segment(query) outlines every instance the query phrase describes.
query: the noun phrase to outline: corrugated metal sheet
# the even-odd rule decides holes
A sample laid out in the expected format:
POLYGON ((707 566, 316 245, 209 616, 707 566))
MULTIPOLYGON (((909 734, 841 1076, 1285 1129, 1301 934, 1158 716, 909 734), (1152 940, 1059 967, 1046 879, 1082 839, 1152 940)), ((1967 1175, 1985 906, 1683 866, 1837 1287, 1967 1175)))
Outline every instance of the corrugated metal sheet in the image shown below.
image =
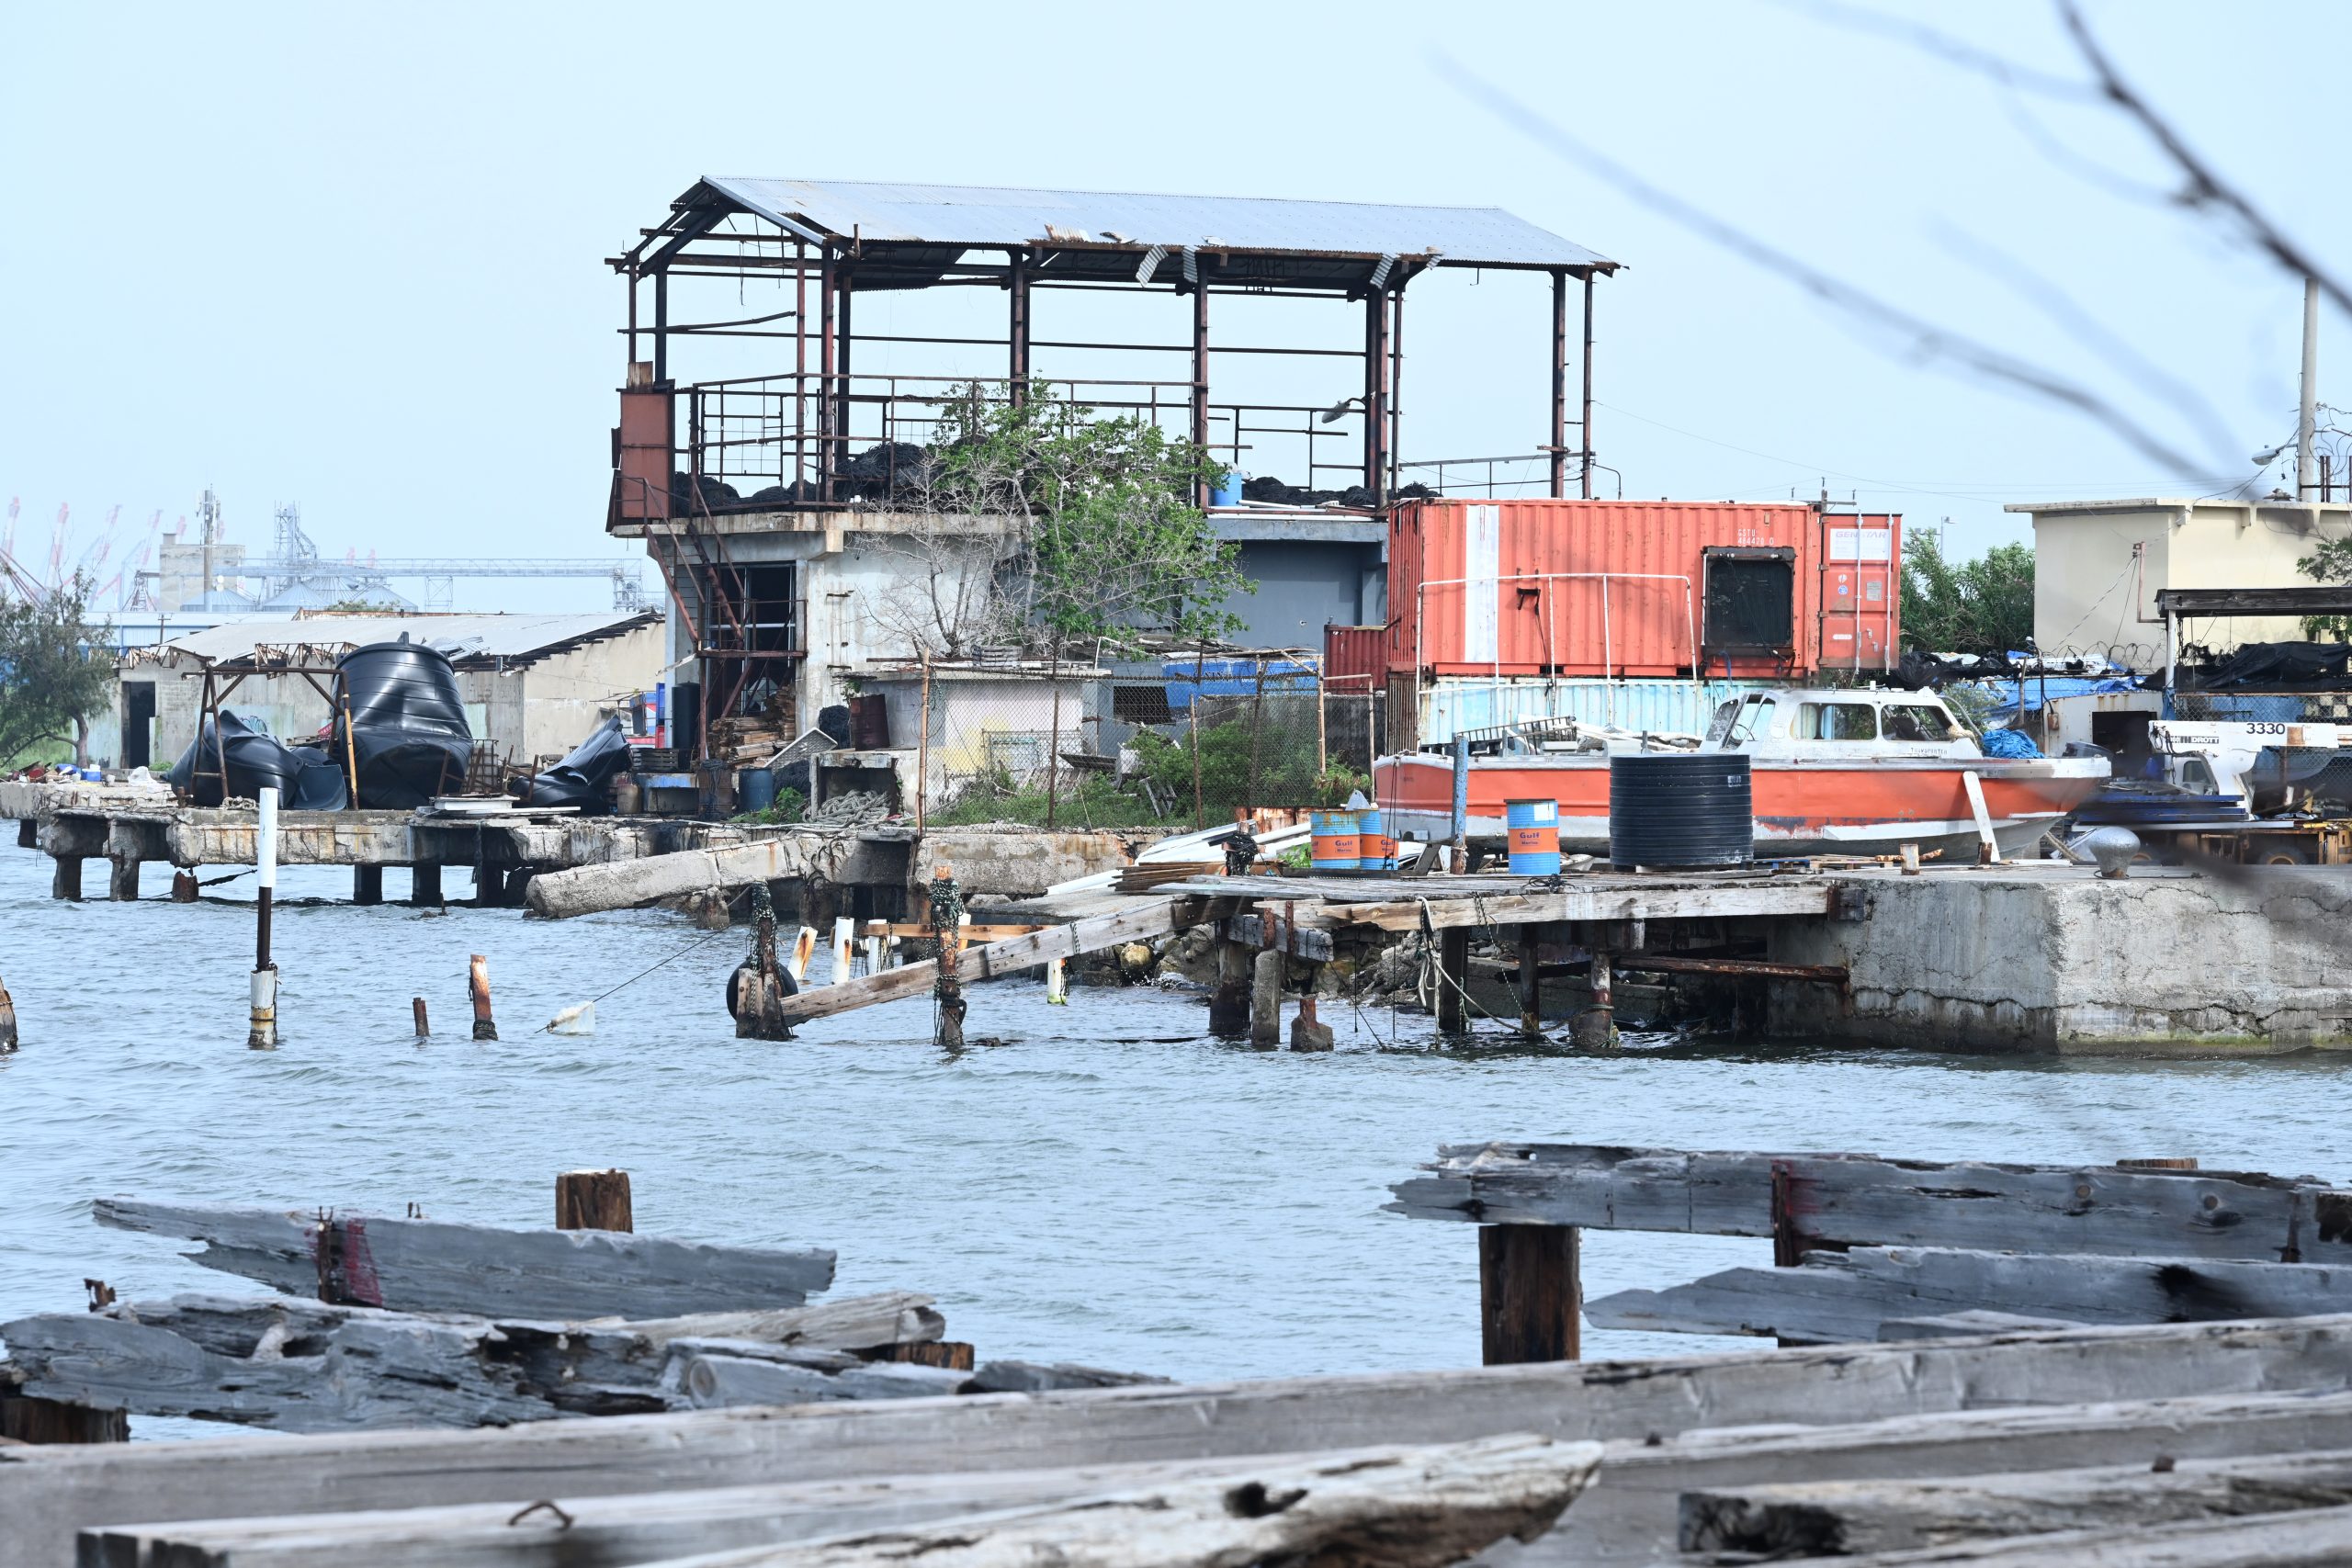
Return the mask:
POLYGON ((1386 631, 1382 626, 1346 626, 1332 624, 1325 626, 1324 669, 1326 681, 1338 690, 1376 690, 1384 682, 1386 631))
POLYGON ((1741 694, 1770 684, 1761 681, 1657 679, 1476 682, 1441 678, 1419 693, 1418 743, 1425 745, 1448 742, 1458 729, 1474 730, 1531 719, 1565 716, 1593 724, 1610 724, 1640 733, 1702 734, 1717 705, 1741 694))
POLYGON ((395 615, 318 615, 288 620, 248 620, 229 622, 172 639, 166 646, 217 662, 243 657, 258 647, 362 645, 398 640, 401 637, 444 650, 459 665, 472 659, 526 660, 569 644, 618 634, 662 619, 652 612, 624 611, 597 614, 504 615, 482 614, 395 615))
POLYGON ((1417 502, 1396 513, 1390 547, 1388 669, 1397 672, 1492 676, 1526 674, 1669 676, 1694 671, 1702 649, 1713 671, 1743 675, 1882 663, 1896 644, 1899 518, 1825 514, 1803 505, 1452 499, 1417 502), (1704 647, 1707 551, 1713 547, 1786 549, 1793 553, 1791 657, 1717 657, 1704 647))
POLYGON ((702 183, 770 220, 813 229, 841 240, 991 247, 1053 243, 1049 229, 1087 243, 1276 254, 1420 256, 1434 253, 1450 265, 1613 270, 1617 264, 1498 209, 1446 207, 707 175, 702 183))

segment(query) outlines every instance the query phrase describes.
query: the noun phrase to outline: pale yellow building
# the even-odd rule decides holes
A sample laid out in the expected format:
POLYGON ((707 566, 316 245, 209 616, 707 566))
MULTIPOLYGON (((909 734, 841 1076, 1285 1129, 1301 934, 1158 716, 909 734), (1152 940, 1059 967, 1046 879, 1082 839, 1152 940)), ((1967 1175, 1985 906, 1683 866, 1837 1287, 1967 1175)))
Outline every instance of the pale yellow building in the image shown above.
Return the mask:
MULTIPOLYGON (((2033 517, 2035 556, 2035 641, 2044 656, 2103 655, 2143 671, 2164 665, 2164 626, 2154 595, 2165 588, 2279 588, 2315 585, 2295 564, 2324 540, 2352 536, 2352 504, 2157 498, 2010 504, 2006 510, 2033 517)), ((2304 634, 2291 617, 2236 617, 2184 623, 2182 640, 2222 651, 2245 643, 2300 638, 2304 634)))

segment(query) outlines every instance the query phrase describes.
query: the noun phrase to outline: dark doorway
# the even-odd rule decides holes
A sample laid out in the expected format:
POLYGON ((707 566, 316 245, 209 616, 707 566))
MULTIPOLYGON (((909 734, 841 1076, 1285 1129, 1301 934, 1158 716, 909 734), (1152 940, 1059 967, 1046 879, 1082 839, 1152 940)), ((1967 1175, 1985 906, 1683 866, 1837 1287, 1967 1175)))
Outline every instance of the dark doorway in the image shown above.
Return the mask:
POLYGON ((156 714, 156 687, 153 682, 128 682, 123 683, 123 711, 120 766, 126 769, 151 765, 153 728, 156 714))
POLYGON ((1707 655, 1787 655, 1794 650, 1794 551, 1784 547, 1715 547, 1704 550, 1702 645, 1707 655))

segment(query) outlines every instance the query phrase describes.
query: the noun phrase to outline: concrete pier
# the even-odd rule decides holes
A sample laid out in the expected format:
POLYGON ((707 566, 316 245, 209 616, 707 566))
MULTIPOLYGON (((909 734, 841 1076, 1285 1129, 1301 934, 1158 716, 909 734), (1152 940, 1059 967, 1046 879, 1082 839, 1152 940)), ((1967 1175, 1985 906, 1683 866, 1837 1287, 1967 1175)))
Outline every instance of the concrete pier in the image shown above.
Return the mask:
POLYGON ((2226 878, 2184 870, 2139 866, 2124 880, 2101 880, 2085 869, 2040 864, 1928 875, 1854 877, 1869 903, 1865 920, 1783 919, 1771 925, 1768 950, 1775 962, 1846 966, 1850 976, 1850 1008, 1826 987, 1774 987, 1769 1018, 1773 1033, 1986 1051, 2206 1055, 2352 1045, 2352 876, 2342 867, 2248 867, 2226 878))

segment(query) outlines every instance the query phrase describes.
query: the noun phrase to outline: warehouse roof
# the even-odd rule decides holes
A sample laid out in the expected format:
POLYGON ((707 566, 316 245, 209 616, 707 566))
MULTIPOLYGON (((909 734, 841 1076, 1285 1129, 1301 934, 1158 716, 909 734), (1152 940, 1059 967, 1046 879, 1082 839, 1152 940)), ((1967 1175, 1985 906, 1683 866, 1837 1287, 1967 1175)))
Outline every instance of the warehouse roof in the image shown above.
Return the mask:
POLYGON ((1135 274, 1141 255, 1159 246, 1170 253, 1157 273, 1163 280, 1180 276, 1185 248, 1218 255, 1349 259, 1375 264, 1384 256, 1442 265, 1611 272, 1618 264, 1499 209, 707 175, 676 205, 681 212, 726 207, 757 215, 808 241, 853 245, 1046 249, 1058 253, 1055 265, 1075 271, 1083 254, 1092 252, 1091 272, 1135 274))
POLYGON ((227 622, 173 639, 163 647, 220 664, 243 660, 259 648, 304 648, 326 652, 405 637, 445 652, 460 667, 534 661, 589 643, 613 637, 660 621, 659 614, 648 611, 616 611, 596 614, 321 615, 296 618, 227 622))

